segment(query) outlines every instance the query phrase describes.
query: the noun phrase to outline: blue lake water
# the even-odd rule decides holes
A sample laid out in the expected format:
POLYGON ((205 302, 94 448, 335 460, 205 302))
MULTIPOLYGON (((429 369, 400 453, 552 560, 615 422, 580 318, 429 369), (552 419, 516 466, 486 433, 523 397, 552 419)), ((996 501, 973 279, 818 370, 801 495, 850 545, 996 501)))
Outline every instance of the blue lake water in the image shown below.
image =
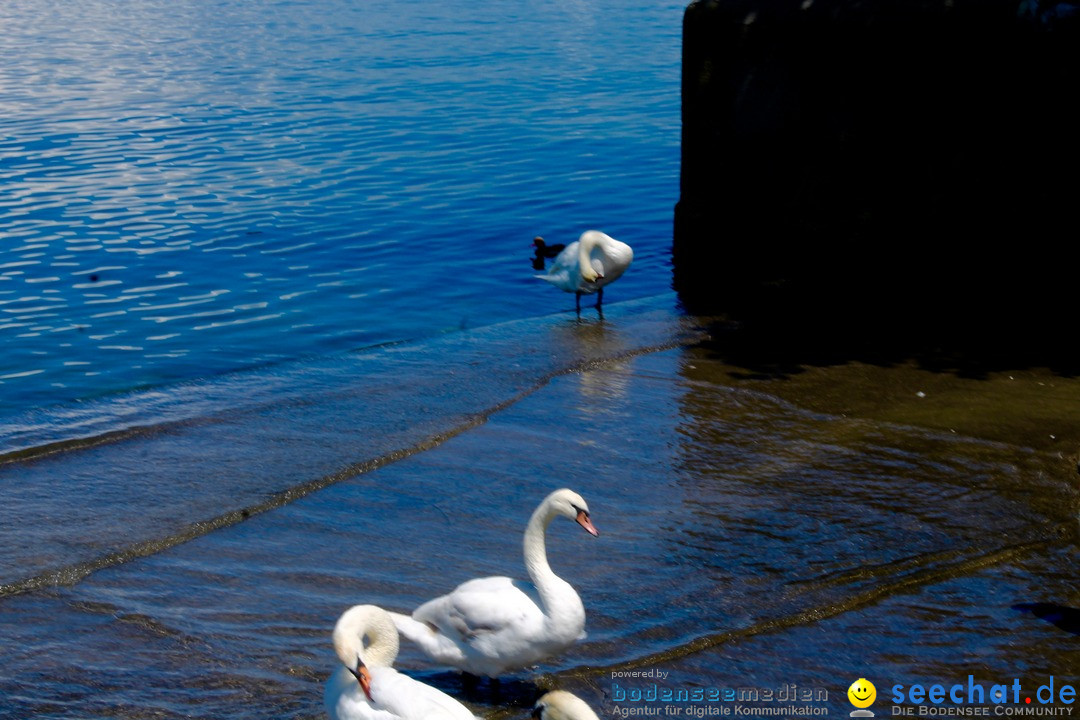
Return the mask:
MULTIPOLYGON (((587 641, 467 702, 488 720, 524 719, 539 688, 567 687, 609 718, 619 711, 615 673, 662 669, 668 687, 827 687, 830 716, 850 712, 843 690, 857 677, 904 683, 1023 677, 1026 687, 1079 674, 1072 635, 1011 606, 1039 602, 1073 605, 1077 493, 1060 454, 950 432, 813 411, 737 384, 669 291, 672 212, 678 193, 680 3, 572 1, 527 2, 134 2, 13 0, 0 5, 0 720, 48 718, 321 718, 322 684, 337 664, 328 633, 346 606, 367 601, 404 611, 470 577, 523 574, 519 537, 530 512, 548 490, 572 486, 589 500, 599 539, 556 520, 548 543, 553 568, 576 586, 587 609, 587 641), (594 227, 634 246, 635 264, 607 293, 603 317, 532 276, 532 237, 565 243, 594 227)), ((461 697, 461 680, 404 643, 399 668, 461 697)))
POLYGON ((678 184, 680 4, 595 2, 502 3, 478 2, 165 2, 76 2, 55 13, 40 2, 7 2, 0 10, 0 96, 0 344, 0 420, 18 425, 21 411, 255 366, 564 310, 570 298, 532 277, 531 240, 536 235, 567 243, 587 228, 599 228, 635 247, 634 269, 609 294, 609 301, 652 295, 667 289, 672 212, 678 184))

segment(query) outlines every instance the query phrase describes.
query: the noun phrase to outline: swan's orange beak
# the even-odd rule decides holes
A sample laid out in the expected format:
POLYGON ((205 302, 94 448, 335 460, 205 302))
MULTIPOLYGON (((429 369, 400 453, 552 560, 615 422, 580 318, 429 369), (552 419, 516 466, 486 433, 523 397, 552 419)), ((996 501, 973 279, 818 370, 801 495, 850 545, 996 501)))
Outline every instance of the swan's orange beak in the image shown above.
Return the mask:
POLYGON ((359 669, 358 678, 359 683, 366 696, 371 700, 371 675, 366 666, 359 669))
POLYGON ((598 537, 599 533, 593 525, 587 512, 583 510, 579 510, 577 515, 576 522, 592 535, 598 537))
POLYGON ((358 666, 356 670, 349 669, 357 680, 361 688, 369 700, 372 700, 371 693, 371 675, 368 669, 358 657, 358 666))

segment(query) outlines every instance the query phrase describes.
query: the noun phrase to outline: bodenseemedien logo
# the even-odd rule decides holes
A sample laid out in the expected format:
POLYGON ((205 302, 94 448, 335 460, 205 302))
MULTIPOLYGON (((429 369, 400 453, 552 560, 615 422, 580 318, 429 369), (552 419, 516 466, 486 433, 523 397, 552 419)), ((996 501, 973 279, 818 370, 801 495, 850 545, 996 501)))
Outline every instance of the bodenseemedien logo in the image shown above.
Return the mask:
POLYGON ((865 718, 874 717, 874 713, 866 708, 873 704, 876 698, 876 688, 871 682, 864 678, 858 678, 848 689, 847 695, 850 702, 857 710, 850 712, 850 717, 857 718, 865 718))

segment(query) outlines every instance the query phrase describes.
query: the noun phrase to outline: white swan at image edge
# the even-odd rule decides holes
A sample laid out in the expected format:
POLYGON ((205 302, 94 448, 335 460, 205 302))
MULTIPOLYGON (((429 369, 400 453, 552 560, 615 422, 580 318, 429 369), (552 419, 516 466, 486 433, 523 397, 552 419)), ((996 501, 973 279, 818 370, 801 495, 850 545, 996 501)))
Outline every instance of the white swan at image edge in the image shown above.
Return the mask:
POLYGON ((389 613, 398 630, 434 660, 457 668, 473 675, 495 677, 508 670, 524 668, 559 653, 584 637, 585 610, 578 594, 570 584, 555 575, 547 561, 545 543, 546 528, 559 515, 574 520, 593 536, 599 534, 591 522, 587 505, 582 497, 569 489, 560 489, 548 495, 531 516, 524 535, 524 555, 526 568, 532 583, 504 577, 487 577, 467 581, 448 594, 431 600, 417 608, 411 616, 389 613))
POLYGON ((633 259, 633 251, 630 246, 598 231, 590 230, 583 233, 578 240, 566 246, 553 261, 547 273, 536 276, 567 292, 575 292, 577 307, 580 311, 580 295, 598 293, 597 308, 602 304, 604 287, 617 279, 627 270, 633 259))
POLYGON ((324 702, 330 720, 477 720, 471 711, 455 699, 439 690, 398 672, 391 667, 399 648, 398 633, 387 611, 372 605, 357 605, 346 611, 336 623, 333 634, 334 648, 342 664, 326 683, 324 702))
POLYGON ((534 706, 532 716, 537 720, 599 720, 598 716, 583 699, 567 691, 555 690, 547 693, 537 700, 534 706))

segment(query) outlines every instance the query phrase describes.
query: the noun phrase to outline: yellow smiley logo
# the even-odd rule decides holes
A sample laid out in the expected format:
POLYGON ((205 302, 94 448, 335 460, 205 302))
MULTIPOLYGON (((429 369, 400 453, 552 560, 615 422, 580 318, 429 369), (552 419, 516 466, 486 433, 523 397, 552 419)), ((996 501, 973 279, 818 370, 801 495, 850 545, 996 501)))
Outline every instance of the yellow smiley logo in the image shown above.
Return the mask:
POLYGON ((848 697, 850 702, 857 708, 866 708, 872 705, 876 698, 876 689, 874 685, 864 678, 860 678, 851 685, 848 689, 848 697))

